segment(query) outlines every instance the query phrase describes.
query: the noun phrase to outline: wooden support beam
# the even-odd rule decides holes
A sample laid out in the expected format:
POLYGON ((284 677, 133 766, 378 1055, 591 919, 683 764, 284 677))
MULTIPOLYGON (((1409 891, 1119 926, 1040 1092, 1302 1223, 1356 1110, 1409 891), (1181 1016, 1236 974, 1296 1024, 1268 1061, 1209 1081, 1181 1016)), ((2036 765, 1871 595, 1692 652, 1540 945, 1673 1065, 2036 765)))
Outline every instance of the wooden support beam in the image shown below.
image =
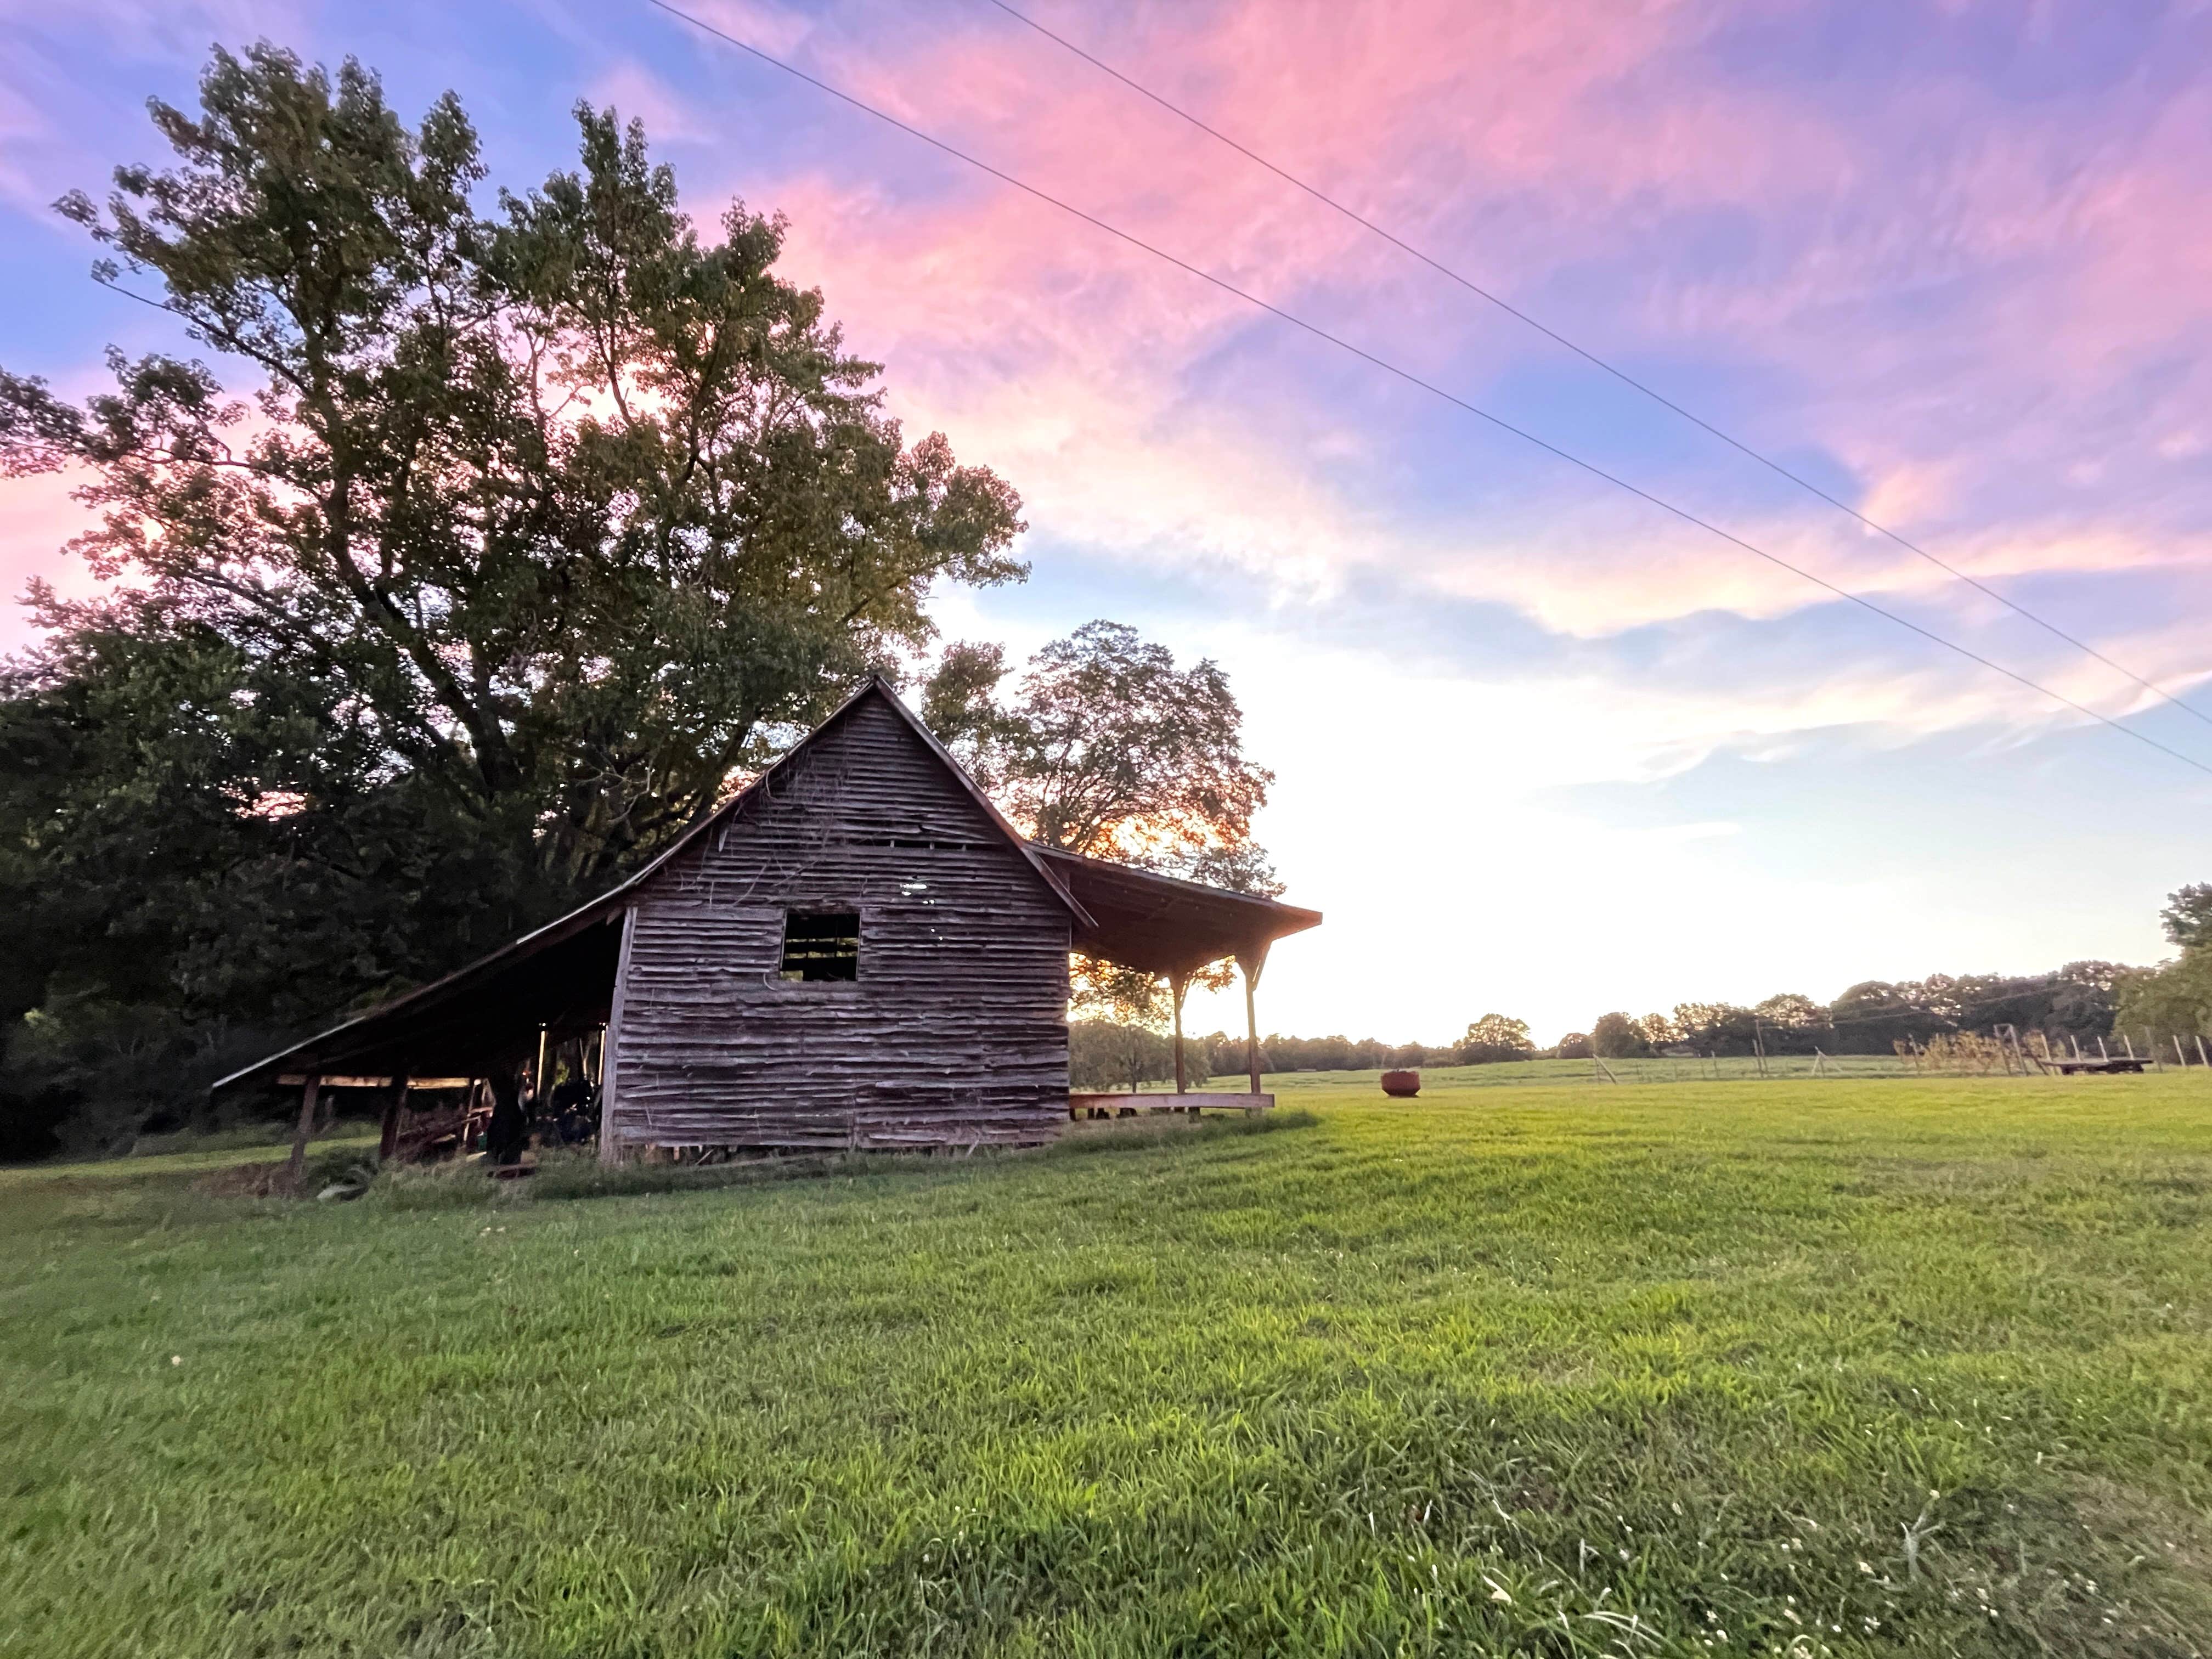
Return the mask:
POLYGON ((301 1105, 287 1169, 288 1185, 296 1193, 303 1175, 307 1148, 313 1133, 319 1091, 320 1079, 310 1075, 304 1081, 301 1105))
POLYGON ((395 1153, 409 1092, 409 1080, 404 1073, 396 1077, 392 1091, 384 1111, 380 1129, 379 1149, 379 1161, 389 1160, 395 1153))
POLYGON ((1173 1005, 1175 1081, 1176 1094, 1181 1095, 1188 1092, 1188 1083, 1182 1014, 1183 1003, 1188 987, 1188 976, 1181 971, 1170 975, 1170 979, 1173 1005))
MULTIPOLYGON (((404 1082, 412 1092, 469 1088, 474 1079, 465 1077, 409 1077, 404 1074, 394 1075, 315 1074, 322 1089, 386 1089, 404 1082)), ((301 1087, 310 1080, 307 1073, 288 1073, 280 1076, 276 1081, 283 1087, 301 1087)))
POLYGON ((1268 947, 1263 941, 1254 950, 1238 952, 1236 958, 1245 981, 1248 1022, 1248 1066, 1251 1094, 1256 1097, 1261 1094, 1261 1062, 1257 1032, 1255 992, 1257 980, 1265 965, 1268 947))
POLYGON ((601 1085, 601 1121, 598 1158, 603 1166, 613 1166, 623 1160, 616 1133, 614 1115, 619 1073, 622 1024, 637 914, 634 906, 625 911, 609 1018, 602 1037, 600 1060, 601 1085))

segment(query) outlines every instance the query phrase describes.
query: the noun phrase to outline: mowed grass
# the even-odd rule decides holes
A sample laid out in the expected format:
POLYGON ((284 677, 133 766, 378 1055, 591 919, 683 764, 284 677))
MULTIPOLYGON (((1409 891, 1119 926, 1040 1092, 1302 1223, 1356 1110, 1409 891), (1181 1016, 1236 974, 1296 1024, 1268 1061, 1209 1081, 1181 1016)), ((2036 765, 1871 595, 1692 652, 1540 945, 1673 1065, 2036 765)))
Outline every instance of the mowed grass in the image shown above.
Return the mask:
POLYGON ((2197 1653, 2212 1626, 2212 1078, 1773 1083, 1448 1092, 1404 1104, 1316 1087, 1275 1120, 1097 1125, 1048 1154, 838 1165, 810 1178, 565 1201, 418 1178, 348 1206, 207 1200, 179 1175, 14 1181, 1 1194, 1 1648, 26 1656, 264 1655, 2197 1653))

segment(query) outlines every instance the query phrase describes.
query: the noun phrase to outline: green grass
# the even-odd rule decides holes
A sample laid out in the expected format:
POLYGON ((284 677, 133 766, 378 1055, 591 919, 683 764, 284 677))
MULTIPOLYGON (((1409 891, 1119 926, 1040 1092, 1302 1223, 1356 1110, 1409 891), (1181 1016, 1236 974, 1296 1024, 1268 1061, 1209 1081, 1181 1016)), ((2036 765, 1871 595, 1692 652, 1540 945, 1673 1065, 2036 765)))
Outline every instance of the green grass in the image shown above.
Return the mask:
POLYGON ((1102 1122, 1045 1154, 728 1171, 714 1189, 655 1193, 555 1172, 534 1194, 419 1175, 351 1206, 215 1200, 147 1159, 110 1178, 11 1176, 0 1199, 0 1651, 46 1656, 969 1654, 2193 1654, 2212 1626, 2212 1078, 1471 1089, 1391 1105, 1361 1086, 1303 1089, 1281 1119, 1102 1122))
MULTIPOLYGON (((0 1165, 0 1193, 53 1191, 72 1183, 133 1185, 167 1176, 197 1175, 250 1164, 283 1162, 289 1157, 290 1136, 278 1143, 258 1133, 198 1136, 180 1135, 167 1138, 174 1150, 132 1153, 125 1157, 66 1163, 0 1165)), ((378 1130, 343 1123, 335 1133, 311 1141, 311 1155, 319 1159, 334 1152, 374 1153, 379 1139, 378 1130)))

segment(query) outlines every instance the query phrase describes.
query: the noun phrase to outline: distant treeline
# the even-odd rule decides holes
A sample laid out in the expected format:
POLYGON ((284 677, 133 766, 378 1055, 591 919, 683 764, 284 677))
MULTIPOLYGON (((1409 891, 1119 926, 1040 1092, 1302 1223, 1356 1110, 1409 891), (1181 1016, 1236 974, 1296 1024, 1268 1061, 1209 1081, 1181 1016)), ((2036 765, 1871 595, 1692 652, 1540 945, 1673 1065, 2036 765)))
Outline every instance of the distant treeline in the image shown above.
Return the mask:
POLYGON ((1586 1032, 1570 1033, 1553 1052, 1564 1057, 1624 1057, 1673 1052, 1707 1055, 1847 1054, 1891 1054, 1899 1044, 1961 1031, 1986 1031, 1998 1024, 2087 1042, 2113 1032, 2121 986, 2132 970, 2107 961, 2082 961, 2038 975, 1934 975, 1915 982, 1862 981, 1825 1006, 1799 994, 1781 994, 1747 1007, 1727 1003, 1682 1002, 1669 1013, 1606 1012, 1586 1032))
MULTIPOLYGON (((1367 1071, 1550 1058, 1629 1057, 1669 1054, 1711 1056, 1893 1054, 1902 1044, 2002 1024, 2088 1043, 2116 1033, 2125 996, 2140 1005, 2160 971, 2132 969, 2106 962, 2084 960, 2037 975, 1933 975, 1917 981, 1862 981, 1825 1006, 1799 994, 1779 994, 1748 1007, 1723 1002, 1684 1002, 1668 1012, 1602 1014, 1587 1032, 1571 1032, 1553 1048, 1538 1048, 1522 1020, 1492 1012, 1471 1023, 1460 1040, 1446 1044, 1397 1043, 1335 1035, 1310 1037, 1271 1034, 1261 1040, 1262 1072, 1367 1071)), ((1094 1020, 1071 1026, 1071 1081, 1079 1089, 1125 1088, 1172 1079, 1175 1062, 1170 1037, 1141 1027, 1094 1020)), ((1244 1076, 1248 1064, 1244 1038, 1219 1031, 1186 1038, 1186 1077, 1190 1084, 1244 1076)))

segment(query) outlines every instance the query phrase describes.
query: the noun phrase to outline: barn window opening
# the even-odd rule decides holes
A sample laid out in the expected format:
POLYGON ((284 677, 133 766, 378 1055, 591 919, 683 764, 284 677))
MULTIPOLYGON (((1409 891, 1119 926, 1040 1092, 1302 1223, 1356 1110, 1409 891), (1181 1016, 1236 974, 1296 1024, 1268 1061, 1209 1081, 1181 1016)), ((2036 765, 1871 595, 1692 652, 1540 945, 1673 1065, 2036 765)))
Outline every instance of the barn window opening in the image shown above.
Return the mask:
POLYGON ((857 980, 860 939, 860 918, 856 913, 788 911, 786 915, 783 949, 780 976, 789 982, 853 981, 857 980))

